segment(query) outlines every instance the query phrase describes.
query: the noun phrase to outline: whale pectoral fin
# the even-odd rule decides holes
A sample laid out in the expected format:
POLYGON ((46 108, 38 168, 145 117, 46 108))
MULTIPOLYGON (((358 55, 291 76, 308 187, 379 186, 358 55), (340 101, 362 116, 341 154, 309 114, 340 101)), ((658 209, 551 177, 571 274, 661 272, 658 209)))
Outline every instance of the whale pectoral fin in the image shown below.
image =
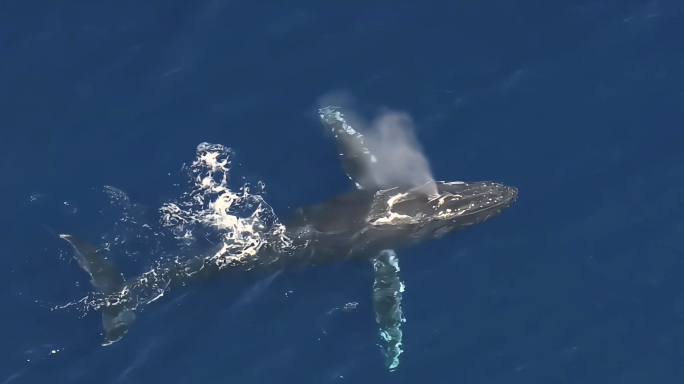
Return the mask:
POLYGON ((402 352, 402 336, 401 325, 405 320, 401 307, 402 294, 405 285, 400 281, 398 259, 394 250, 383 250, 372 260, 375 273, 375 279, 373 287, 373 306, 380 329, 380 333, 384 343, 381 348, 386 358, 386 364, 391 372, 399 366, 399 356, 402 352))
POLYGON ((364 142, 363 135, 350 126, 344 118, 343 114, 333 107, 326 107, 319 110, 319 114, 322 122, 327 129, 332 133, 335 139, 344 171, 359 189, 365 189, 374 188, 377 183, 372 172, 372 165, 376 160, 364 142))
MULTIPOLYGON (((102 250, 75 236, 63 234, 59 236, 70 243, 74 249, 74 256, 80 267, 90 275, 92 285, 100 290, 107 295, 122 295, 125 287, 125 281, 124 277, 111 261, 106 258, 106 251, 102 250)), ((115 304, 108 304, 102 308, 102 321, 105 332, 105 343, 102 345, 108 345, 121 339, 135 319, 135 314, 120 303, 115 304)))

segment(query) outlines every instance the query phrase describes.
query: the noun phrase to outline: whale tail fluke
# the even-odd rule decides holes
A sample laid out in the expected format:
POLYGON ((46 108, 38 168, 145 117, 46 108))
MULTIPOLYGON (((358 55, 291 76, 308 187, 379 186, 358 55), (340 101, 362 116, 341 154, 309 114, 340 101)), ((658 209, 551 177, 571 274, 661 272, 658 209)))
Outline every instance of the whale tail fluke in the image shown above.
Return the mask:
MULTIPOLYGON (((98 248, 75 236, 60 233, 61 238, 69 242, 74 249, 74 256, 80 267, 90 275, 92 285, 106 295, 119 294, 125 289, 125 280, 123 275, 108 258, 108 253, 106 249, 98 248)), ((102 308, 102 321, 105 332, 105 341, 102 345, 109 345, 121 339, 135 320, 136 316, 132 310, 127 309, 123 301, 120 303, 110 304, 102 308)))
POLYGON ((102 346, 110 345, 121 339, 128 330, 137 317, 134 312, 123 307, 123 305, 117 305, 113 306, 104 307, 102 311, 102 320, 105 331, 105 341, 102 346))

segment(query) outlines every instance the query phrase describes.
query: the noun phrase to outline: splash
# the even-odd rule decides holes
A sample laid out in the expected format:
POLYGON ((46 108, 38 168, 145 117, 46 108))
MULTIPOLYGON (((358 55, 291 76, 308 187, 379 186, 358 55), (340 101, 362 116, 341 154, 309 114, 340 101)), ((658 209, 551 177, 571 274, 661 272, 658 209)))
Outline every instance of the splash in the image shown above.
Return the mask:
POLYGON ((183 195, 179 202, 165 204, 160 210, 162 214, 161 221, 162 226, 176 233, 182 232, 184 237, 192 237, 194 228, 200 227, 209 229, 213 233, 218 235, 221 248, 207 259, 222 268, 232 262, 245 261, 254 257, 267 241, 276 238, 286 243, 285 228, 278 220, 273 210, 260 195, 266 186, 260 181, 253 190, 248 183, 235 192, 229 188, 229 174, 233 153, 230 149, 219 144, 202 143, 198 146, 196 159, 189 167, 189 174, 191 182, 191 190, 183 195))

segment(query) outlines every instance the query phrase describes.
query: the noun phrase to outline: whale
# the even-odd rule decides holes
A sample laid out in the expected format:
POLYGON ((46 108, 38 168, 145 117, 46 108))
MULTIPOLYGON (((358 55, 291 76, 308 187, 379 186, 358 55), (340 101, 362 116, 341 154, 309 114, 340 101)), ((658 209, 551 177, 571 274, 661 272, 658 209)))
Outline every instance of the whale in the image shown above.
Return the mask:
POLYGON ((109 345, 122 339, 135 320, 135 289, 163 280, 170 286, 187 284, 259 270, 272 273, 290 268, 310 267, 346 260, 370 262, 374 272, 371 300, 382 343, 381 348, 388 370, 393 371, 398 367, 403 341, 401 326, 405 319, 401 306, 402 295, 405 286, 401 280, 397 250, 443 237, 495 217, 518 199, 518 188, 495 182, 427 181, 422 184, 398 181, 389 184, 379 181, 372 172, 378 159, 362 133, 350 126, 340 108, 326 107, 319 110, 320 122, 336 143, 343 169, 355 187, 329 199, 296 209, 282 221, 286 234, 267 239, 256 253, 217 262, 213 259, 200 257, 167 265, 155 271, 153 280, 149 274, 126 280, 103 248, 99 248, 74 235, 60 235, 73 249, 78 265, 90 275, 92 285, 106 295, 118 295, 119 300, 102 308, 102 321, 105 333, 103 345, 109 345))

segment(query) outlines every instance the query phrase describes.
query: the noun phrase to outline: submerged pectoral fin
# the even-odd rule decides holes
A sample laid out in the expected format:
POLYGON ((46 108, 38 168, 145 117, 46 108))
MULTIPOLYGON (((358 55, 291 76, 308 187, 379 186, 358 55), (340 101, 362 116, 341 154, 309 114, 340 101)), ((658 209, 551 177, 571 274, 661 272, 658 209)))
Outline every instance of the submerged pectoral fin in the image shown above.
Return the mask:
POLYGON ((399 356, 402 352, 402 338, 401 323, 406 322, 401 308, 402 293, 405 285, 400 281, 399 274, 400 270, 396 253, 392 250, 382 250, 373 261, 375 280, 373 287, 373 306, 376 316, 376 320, 380 327, 380 334, 383 339, 384 343, 381 347, 386 359, 386 363, 391 372, 399 366, 399 356))
MULTIPOLYGON (((75 236, 63 234, 59 236, 71 244, 75 252, 74 256, 80 267, 90 275, 92 285, 107 295, 122 295, 125 287, 125 280, 123 275, 107 257, 106 251, 98 248, 75 236)), ((105 341, 104 345, 108 345, 121 339, 135 319, 135 314, 121 302, 117 303, 108 303, 102 307, 102 321, 105 332, 105 341)))

